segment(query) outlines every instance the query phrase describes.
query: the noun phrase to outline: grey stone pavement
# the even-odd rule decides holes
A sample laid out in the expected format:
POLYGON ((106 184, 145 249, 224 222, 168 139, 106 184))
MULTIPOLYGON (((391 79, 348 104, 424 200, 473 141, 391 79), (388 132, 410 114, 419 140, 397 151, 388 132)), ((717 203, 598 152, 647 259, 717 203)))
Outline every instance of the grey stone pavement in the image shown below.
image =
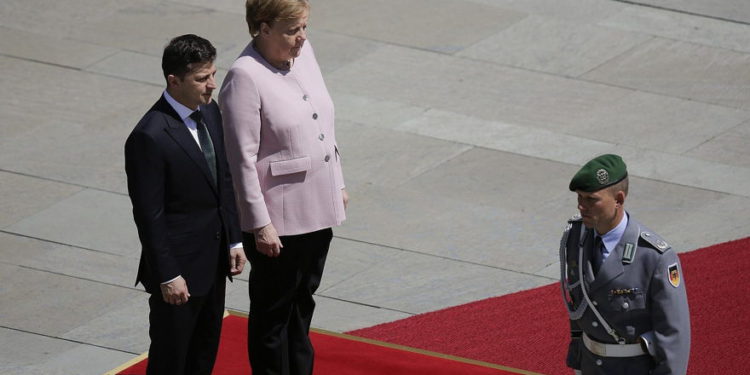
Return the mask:
MULTIPOLYGON (((309 34, 337 109, 337 129, 351 201, 346 224, 336 230, 313 326, 335 331, 346 331, 555 282, 558 273, 557 246, 565 220, 576 211, 575 196, 566 190, 568 180, 581 164, 600 153, 617 152, 628 162, 632 179, 628 210, 667 238, 681 252, 750 235, 750 2, 744 0, 314 0, 309 34)), ((248 41, 242 0, 65 0, 1 0, 0 5, 0 319, 0 374, 103 374, 147 350, 147 294, 133 284, 140 249, 132 219, 123 168, 123 143, 131 128, 164 89, 159 65, 162 48, 171 37, 192 32, 212 40, 219 51, 220 79, 248 41)), ((228 308, 247 312, 247 271, 229 287, 228 308)))

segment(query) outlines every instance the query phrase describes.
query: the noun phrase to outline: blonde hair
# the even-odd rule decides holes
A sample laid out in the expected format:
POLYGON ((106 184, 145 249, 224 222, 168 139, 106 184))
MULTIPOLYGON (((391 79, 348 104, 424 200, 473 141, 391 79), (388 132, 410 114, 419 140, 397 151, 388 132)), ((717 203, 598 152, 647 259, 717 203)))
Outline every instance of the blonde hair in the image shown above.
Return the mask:
POLYGON ((246 20, 249 30, 251 36, 256 37, 260 32, 261 23, 266 23, 270 25, 277 21, 301 18, 305 11, 309 11, 310 6, 308 0, 246 0, 246 20))

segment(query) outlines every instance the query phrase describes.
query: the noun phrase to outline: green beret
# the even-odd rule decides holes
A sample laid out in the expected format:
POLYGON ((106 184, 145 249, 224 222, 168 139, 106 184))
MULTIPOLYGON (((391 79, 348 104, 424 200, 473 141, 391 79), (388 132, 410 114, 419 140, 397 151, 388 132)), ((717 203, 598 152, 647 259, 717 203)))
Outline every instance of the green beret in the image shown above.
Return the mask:
POLYGON ((627 177, 627 171, 625 163, 620 156, 612 154, 606 154, 597 157, 586 163, 573 177, 569 185, 570 191, 580 190, 586 192, 594 192, 618 183, 627 177))

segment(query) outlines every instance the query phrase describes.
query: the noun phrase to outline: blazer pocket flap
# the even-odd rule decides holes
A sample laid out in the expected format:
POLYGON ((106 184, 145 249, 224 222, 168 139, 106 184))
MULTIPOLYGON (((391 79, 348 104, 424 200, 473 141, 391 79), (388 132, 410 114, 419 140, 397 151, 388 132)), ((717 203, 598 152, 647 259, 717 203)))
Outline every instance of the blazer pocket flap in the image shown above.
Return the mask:
POLYGON ((277 176, 284 175, 306 171, 311 168, 311 158, 308 156, 299 158, 287 160, 271 162, 270 164, 271 172, 272 176, 277 176))

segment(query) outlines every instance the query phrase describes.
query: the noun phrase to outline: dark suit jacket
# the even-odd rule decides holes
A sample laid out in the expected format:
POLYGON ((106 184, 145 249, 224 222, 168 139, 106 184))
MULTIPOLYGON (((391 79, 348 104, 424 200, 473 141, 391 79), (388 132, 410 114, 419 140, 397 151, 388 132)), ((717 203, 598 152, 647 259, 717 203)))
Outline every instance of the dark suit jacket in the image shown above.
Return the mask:
POLYGON ((181 275, 186 280, 189 292, 194 296, 206 295, 216 279, 216 270, 224 270, 229 276, 228 243, 241 243, 241 237, 232 182, 225 155, 221 115, 215 102, 201 107, 205 123, 213 141, 217 160, 218 185, 214 183, 207 163, 197 143, 177 113, 162 95, 136 126, 125 143, 125 166, 134 218, 142 246, 142 253, 136 283, 141 282, 149 293, 160 293, 160 284, 181 275))

